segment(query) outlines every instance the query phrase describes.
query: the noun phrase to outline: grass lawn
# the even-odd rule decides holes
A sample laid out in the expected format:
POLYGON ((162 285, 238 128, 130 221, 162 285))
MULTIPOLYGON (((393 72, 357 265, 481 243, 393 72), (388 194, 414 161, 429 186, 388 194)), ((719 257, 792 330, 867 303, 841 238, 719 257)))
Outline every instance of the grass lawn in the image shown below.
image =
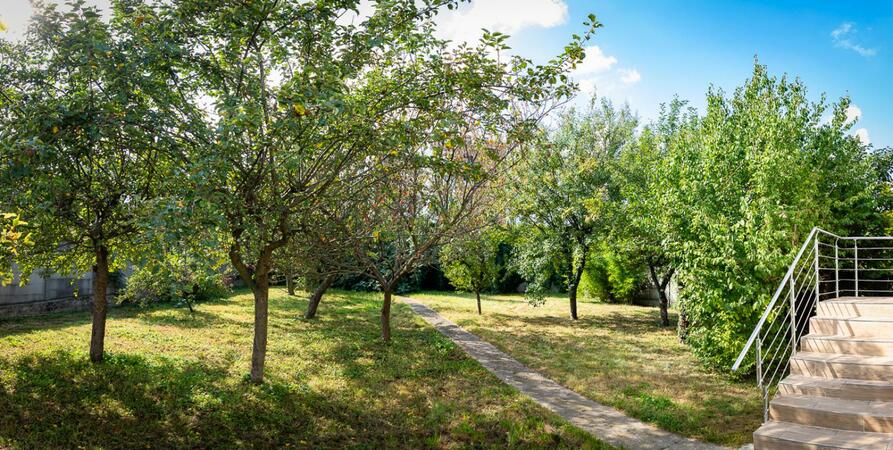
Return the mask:
POLYGON ((752 441, 751 433, 760 425, 762 416, 758 390, 753 384, 729 381, 725 376, 702 369, 693 355, 675 338, 675 314, 672 314, 673 328, 659 328, 659 310, 655 308, 585 302, 579 304, 580 319, 574 323, 569 317, 568 299, 561 297, 549 297, 544 306, 532 308, 522 296, 483 296, 483 315, 478 317, 474 300, 468 295, 445 293, 425 293, 413 295, 468 331, 474 333, 556 381, 596 401, 613 406, 632 416, 673 432, 711 442, 736 446, 752 441))
POLYGON ((90 327, 88 313, 72 313, 0 322, 0 448, 470 448, 609 448, 504 385, 416 316, 403 304, 395 305, 393 342, 385 345, 378 337, 378 295, 337 292, 324 298, 318 319, 307 321, 299 318, 306 304, 304 297, 288 297, 281 288, 272 292, 266 385, 254 386, 245 382, 250 360, 253 309, 251 295, 244 291, 225 299, 199 305, 194 317, 186 309, 122 307, 110 312, 106 344, 107 362, 91 366, 87 356, 90 327))

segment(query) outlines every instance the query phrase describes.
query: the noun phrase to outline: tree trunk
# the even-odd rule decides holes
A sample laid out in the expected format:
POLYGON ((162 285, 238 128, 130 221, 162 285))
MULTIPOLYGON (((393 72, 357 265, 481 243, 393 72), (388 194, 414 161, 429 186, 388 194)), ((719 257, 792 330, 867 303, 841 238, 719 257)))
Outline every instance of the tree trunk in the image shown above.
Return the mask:
POLYGON ((92 327, 90 345, 90 358, 91 362, 96 363, 102 362, 104 354, 104 343, 106 326, 107 310, 107 292, 109 277, 109 271, 108 250, 104 245, 100 245, 95 251, 96 258, 92 284, 93 292, 92 315, 92 327))
POLYGON ((572 285, 569 290, 570 312, 572 320, 578 320, 577 303, 577 285, 572 285))
POLYGON ((573 274, 572 283, 568 286, 568 290, 570 303, 571 316, 573 320, 578 320, 577 305, 577 295, 578 287, 585 269, 586 259, 586 254, 589 249, 584 249, 582 258, 580 263, 573 274))
POLYGON ((384 299, 381 311, 381 337, 386 342, 390 341, 391 334, 390 323, 391 301, 392 294, 390 288, 385 288, 383 293, 384 295, 384 299))
POLYGON ((294 296, 295 294, 295 286, 291 269, 286 270, 286 281, 287 291, 289 296, 294 296))
POLYGON ((651 278, 653 284, 658 293, 659 298, 659 302, 661 325, 665 327, 670 325, 668 314, 668 300, 665 292, 659 279, 654 265, 649 263, 649 271, 651 278))
POLYGON ((264 254, 261 258, 255 272, 255 280, 253 292, 255 301, 255 312, 254 335, 251 370, 251 379, 252 383, 259 384, 263 383, 268 330, 269 286, 269 271, 270 255, 264 254))
POLYGON ((658 292, 661 322, 661 326, 665 327, 670 326, 670 323, 668 313, 669 302, 666 290, 670 279, 673 273, 672 269, 669 270, 662 281, 657 274, 657 270, 653 264, 649 264, 649 270, 654 286, 658 292))
POLYGON ((316 317, 318 307, 324 294, 334 281, 335 277, 331 275, 324 277, 321 283, 317 286, 309 300, 308 306, 305 315, 305 319, 312 319, 316 317))
POLYGON ((481 303, 480 291, 479 290, 475 292, 476 296, 477 304, 477 310, 479 315, 481 315, 482 314, 481 303))

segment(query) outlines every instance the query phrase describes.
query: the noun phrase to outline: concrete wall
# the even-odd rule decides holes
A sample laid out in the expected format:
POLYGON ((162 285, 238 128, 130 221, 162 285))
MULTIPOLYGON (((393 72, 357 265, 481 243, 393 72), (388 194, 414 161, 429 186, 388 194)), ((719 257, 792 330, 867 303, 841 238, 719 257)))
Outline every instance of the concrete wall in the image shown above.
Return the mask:
MULTIPOLYGON (((649 283, 648 286, 636 294, 633 299, 634 304, 645 306, 659 306, 659 297, 657 289, 655 288, 649 283)), ((674 277, 670 282, 667 291, 668 299, 671 307, 675 307, 678 299, 678 287, 674 277)))
MULTIPOLYGON (((27 284, 19 287, 20 275, 17 270, 13 285, 5 286, 0 286, 0 319, 5 319, 31 315, 35 315, 59 311, 84 310, 90 308, 92 292, 92 272, 80 278, 73 278, 55 274, 43 277, 40 273, 33 273, 27 284)), ((114 296, 116 292, 116 284, 114 275, 109 287, 109 295, 114 296)))

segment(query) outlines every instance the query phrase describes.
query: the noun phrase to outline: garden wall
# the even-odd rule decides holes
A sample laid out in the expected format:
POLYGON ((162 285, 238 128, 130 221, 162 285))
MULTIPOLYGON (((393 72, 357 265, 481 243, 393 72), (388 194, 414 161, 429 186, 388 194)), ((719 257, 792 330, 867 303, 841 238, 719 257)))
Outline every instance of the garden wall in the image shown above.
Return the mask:
MULTIPOLYGON (((28 283, 23 286, 19 286, 20 274, 16 269, 14 282, 8 286, 0 286, 0 319, 4 319, 62 311, 85 310, 90 308, 92 291, 92 273, 88 273, 84 276, 77 279, 56 274, 44 276, 37 272, 31 275, 28 283)), ((117 292, 118 283, 114 282, 116 277, 112 277, 109 287, 109 295, 114 296, 117 292)), ((110 298, 110 304, 115 303, 110 298)))

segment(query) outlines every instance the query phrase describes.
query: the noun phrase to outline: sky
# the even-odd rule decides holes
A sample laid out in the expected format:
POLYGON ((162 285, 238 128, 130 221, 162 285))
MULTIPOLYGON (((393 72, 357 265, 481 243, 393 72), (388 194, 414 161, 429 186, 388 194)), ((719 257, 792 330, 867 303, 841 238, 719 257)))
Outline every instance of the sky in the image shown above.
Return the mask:
MULTIPOLYGON (((750 76, 755 56, 774 75, 787 74, 801 79, 808 88, 810 98, 818 101, 823 93, 832 101, 848 94, 854 104, 847 113, 854 122, 853 133, 876 147, 893 146, 893 19, 893 0, 850 2, 813 0, 735 1, 553 0, 474 0, 453 11, 445 11, 437 18, 440 36, 457 41, 479 39, 481 27, 510 34, 512 51, 541 63, 558 54, 574 33, 582 33, 587 14, 594 13, 603 26, 587 45, 587 60, 572 74, 584 91, 576 102, 583 103, 594 93, 620 103, 626 102, 646 122, 655 119, 661 105, 677 95, 703 111, 707 89, 712 85, 730 92, 750 76)), ((0 0, 0 20, 8 26, 8 34, 15 38, 23 32, 30 13, 29 0, 0 0)), ((105 5, 106 0, 89 0, 91 4, 105 5)))

